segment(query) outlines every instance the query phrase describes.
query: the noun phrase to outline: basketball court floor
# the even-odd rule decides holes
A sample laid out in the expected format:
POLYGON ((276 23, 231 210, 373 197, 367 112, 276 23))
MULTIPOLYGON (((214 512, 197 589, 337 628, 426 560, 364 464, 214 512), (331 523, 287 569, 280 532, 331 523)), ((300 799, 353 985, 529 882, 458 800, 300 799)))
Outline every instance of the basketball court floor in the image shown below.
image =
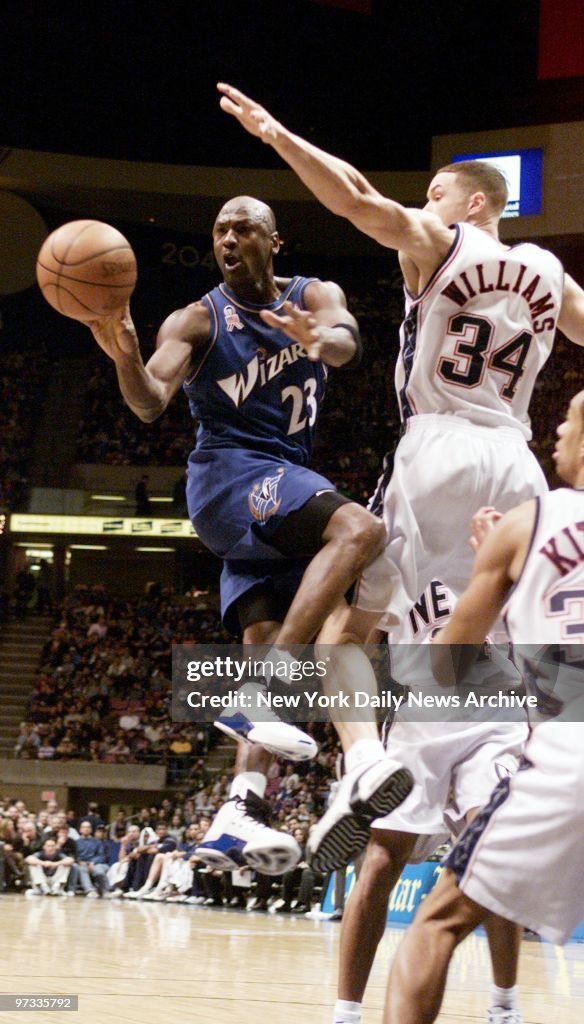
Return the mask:
MULTIPOLYGON (((79 995, 78 1012, 0 1011, 0 1024, 23 1024, 27 1019, 39 1024, 261 1024, 330 1024, 334 1002, 340 924, 322 920, 182 905, 42 897, 31 899, 13 895, 0 897, 2 952, 0 959, 0 994, 79 995)), ((572 943, 562 949, 537 941, 523 942, 520 975, 521 1001, 526 1024, 580 1024, 584 1019, 584 943, 572 943)), ((477 933, 467 939, 455 956, 440 1022, 444 1024, 483 1024, 490 980, 490 965, 485 937, 477 933)), ((388 928, 379 950, 365 999, 363 1024, 380 1024, 388 964, 403 934, 401 929, 388 928)))

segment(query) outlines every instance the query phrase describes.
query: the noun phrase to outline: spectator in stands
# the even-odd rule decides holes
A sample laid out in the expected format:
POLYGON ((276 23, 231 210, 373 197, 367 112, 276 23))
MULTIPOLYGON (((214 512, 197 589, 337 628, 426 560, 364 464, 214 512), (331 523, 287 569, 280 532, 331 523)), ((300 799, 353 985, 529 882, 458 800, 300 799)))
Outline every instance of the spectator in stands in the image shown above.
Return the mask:
POLYGON ((300 914, 309 912, 312 904, 312 897, 315 886, 323 884, 324 879, 322 874, 315 872, 307 863, 305 857, 305 850, 307 834, 304 828, 298 827, 293 830, 293 834, 302 849, 301 859, 294 869, 286 873, 282 879, 282 897, 284 902, 277 908, 277 912, 292 912, 300 914))
MULTIPOLYGON (((80 826, 84 821, 89 821, 91 827, 91 831, 93 834, 97 827, 104 824, 103 818, 99 811, 99 805, 93 801, 88 803, 86 813, 81 815, 78 822, 80 835, 81 833, 82 835, 80 826)), ((70 825, 74 825, 74 821, 70 821, 70 825)))
POLYGON ((120 897, 133 888, 137 872, 138 856, 141 846, 140 838, 141 832, 139 825, 130 825, 125 835, 121 839, 117 862, 112 865, 108 871, 108 880, 110 888, 109 896, 120 897))
POLYGON ((116 838, 116 836, 121 834, 123 836, 126 832, 126 810, 121 806, 116 813, 114 820, 110 825, 108 829, 109 838, 116 838))
POLYGON ((176 843, 180 845, 185 834, 185 825, 183 819, 183 814, 180 809, 176 809, 172 814, 170 824, 168 828, 168 834, 176 843))
POLYGON ((21 852, 25 861, 28 855, 38 852, 42 847, 42 840, 37 829, 35 822, 31 819, 20 819, 18 825, 18 830, 21 836, 22 841, 21 852))
POLYGON ((160 852, 155 856, 151 870, 153 881, 158 876, 157 885, 143 896, 144 899, 163 901, 168 899, 174 902, 185 901, 193 886, 193 866, 189 863, 198 842, 199 828, 194 824, 188 828, 184 841, 178 842, 176 849, 171 851, 160 852))
POLYGON ((152 508, 148 492, 149 475, 143 474, 136 485, 135 490, 135 515, 141 517, 149 517, 152 513, 152 508))
POLYGON ((57 845, 58 850, 67 856, 75 859, 77 855, 77 842, 69 833, 69 829, 67 825, 58 826, 54 835, 57 845))
POLYGON ((174 485, 172 494, 173 504, 173 514, 178 517, 183 518, 188 518, 188 513, 186 499, 186 488, 187 476, 186 471, 179 476, 174 485))
POLYGON ((66 828, 68 831, 68 836, 73 840, 78 841, 80 837, 80 834, 77 828, 71 822, 67 811, 59 809, 54 816, 56 822, 57 828, 66 828))
POLYGON ((22 752, 26 749, 36 757, 38 750, 41 745, 41 739, 32 722, 21 722, 19 728, 19 733, 15 744, 14 753, 15 757, 22 756, 22 752))
POLYGON ((45 609, 50 615, 53 611, 52 594, 52 571, 47 559, 41 559, 39 563, 39 570, 37 580, 37 603, 36 610, 39 615, 45 614, 45 609))
POLYGON ((160 819, 155 828, 155 835, 143 848, 138 861, 138 871, 142 880, 142 885, 124 894, 129 898, 142 899, 153 889, 159 878, 162 869, 163 859, 160 855, 176 850, 177 842, 168 835, 168 828, 165 822, 160 819))
POLYGON ((79 872, 78 882, 88 898, 97 898, 109 890, 109 883, 107 878, 108 866, 106 859, 106 853, 103 841, 92 835, 91 821, 83 820, 79 824, 80 836, 77 845, 76 865, 79 872))
POLYGON ((49 895, 64 896, 67 881, 70 869, 73 863, 73 858, 67 856, 58 850, 56 840, 46 838, 40 851, 26 857, 32 883, 32 888, 26 891, 28 896, 49 895))
POLYGON ((15 827, 11 817, 0 818, 0 859, 2 863, 0 871, 0 890, 9 889, 19 890, 23 888, 25 879, 23 845, 22 836, 15 827))

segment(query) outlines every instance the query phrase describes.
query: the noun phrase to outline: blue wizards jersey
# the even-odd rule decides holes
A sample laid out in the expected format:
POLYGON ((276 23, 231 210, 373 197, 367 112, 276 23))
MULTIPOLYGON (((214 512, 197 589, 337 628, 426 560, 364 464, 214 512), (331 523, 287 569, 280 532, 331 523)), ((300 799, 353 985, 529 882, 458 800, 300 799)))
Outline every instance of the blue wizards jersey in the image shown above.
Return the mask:
POLYGON ((304 288, 315 278, 294 277, 277 300, 266 305, 241 301, 224 282, 201 299, 210 312, 211 326, 208 346, 199 359, 196 369, 183 385, 188 398, 192 415, 199 423, 196 442, 196 452, 221 448, 244 448, 284 458, 297 465, 307 465, 310 460, 317 418, 324 391, 327 369, 323 362, 309 362, 302 347, 280 331, 265 324, 259 314, 264 309, 278 312, 287 299, 303 309, 304 288))

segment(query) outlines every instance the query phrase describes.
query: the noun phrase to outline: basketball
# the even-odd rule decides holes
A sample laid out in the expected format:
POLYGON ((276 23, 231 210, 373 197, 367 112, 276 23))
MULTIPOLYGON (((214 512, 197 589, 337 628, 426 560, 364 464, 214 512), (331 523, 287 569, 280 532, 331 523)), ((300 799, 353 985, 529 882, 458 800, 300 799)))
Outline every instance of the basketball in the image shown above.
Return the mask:
POLYGON ((88 321, 110 315, 125 306, 135 287, 137 276, 136 260, 130 244, 117 229, 100 221, 90 220, 79 220, 64 224, 49 235, 43 244, 37 257, 36 270, 37 281, 46 300, 54 309, 66 316, 81 321, 88 321))

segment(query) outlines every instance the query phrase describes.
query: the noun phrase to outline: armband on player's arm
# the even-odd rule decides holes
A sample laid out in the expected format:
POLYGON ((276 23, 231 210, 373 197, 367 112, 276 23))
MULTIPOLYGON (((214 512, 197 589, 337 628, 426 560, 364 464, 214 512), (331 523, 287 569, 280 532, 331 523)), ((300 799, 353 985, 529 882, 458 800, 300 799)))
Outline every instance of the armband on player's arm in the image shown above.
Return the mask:
POLYGON ((359 364, 362 356, 362 344, 358 327, 347 323, 339 323, 329 327, 323 325, 319 329, 320 334, 318 356, 324 363, 335 368, 342 368, 351 367, 359 364), (344 341, 338 336, 338 331, 345 331, 352 337, 356 349, 352 355, 348 355, 348 340, 344 341))
POLYGON ((344 323, 342 324, 336 324, 333 329, 341 328, 349 332, 352 336, 354 340, 356 348, 354 353, 350 360, 342 364, 342 369, 357 367, 361 362, 363 354, 363 345, 358 327, 344 323))

